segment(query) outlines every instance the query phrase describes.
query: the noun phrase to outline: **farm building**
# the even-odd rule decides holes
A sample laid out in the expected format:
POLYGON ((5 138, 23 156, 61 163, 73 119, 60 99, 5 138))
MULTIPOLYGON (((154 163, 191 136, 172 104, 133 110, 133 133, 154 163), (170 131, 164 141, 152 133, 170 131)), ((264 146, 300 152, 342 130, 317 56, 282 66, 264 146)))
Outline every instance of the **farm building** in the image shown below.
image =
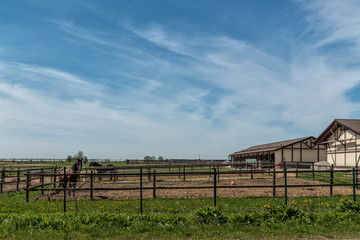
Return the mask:
POLYGON ((345 166, 354 167, 359 165, 360 153, 360 119, 335 119, 319 136, 314 142, 315 144, 326 146, 327 152, 327 162, 336 166, 345 166))
POLYGON ((234 153, 230 155, 231 157, 232 163, 259 162, 259 163, 277 166, 282 162, 311 162, 326 161, 326 148, 322 145, 315 145, 314 142, 315 138, 311 136, 307 137, 300 138, 277 142, 259 145, 248 148, 234 153))

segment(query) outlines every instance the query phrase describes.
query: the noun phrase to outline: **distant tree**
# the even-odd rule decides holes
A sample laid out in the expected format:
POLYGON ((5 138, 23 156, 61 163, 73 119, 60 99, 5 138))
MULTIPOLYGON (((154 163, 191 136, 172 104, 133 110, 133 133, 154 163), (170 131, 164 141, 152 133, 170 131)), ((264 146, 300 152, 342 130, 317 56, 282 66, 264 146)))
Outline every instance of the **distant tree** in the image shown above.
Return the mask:
POLYGON ((156 160, 156 158, 157 157, 153 156, 152 155, 151 160, 156 160))
POLYGON ((153 158, 148 155, 144 157, 144 160, 153 160, 151 159, 153 158))
POLYGON ((78 152, 75 156, 75 158, 79 158, 83 159, 84 158, 84 154, 83 151, 78 151, 78 152))
POLYGON ((159 156, 158 159, 159 160, 163 161, 165 159, 161 156, 159 156))
POLYGON ((73 161, 73 157, 70 155, 69 154, 66 160, 68 162, 72 162, 73 161))

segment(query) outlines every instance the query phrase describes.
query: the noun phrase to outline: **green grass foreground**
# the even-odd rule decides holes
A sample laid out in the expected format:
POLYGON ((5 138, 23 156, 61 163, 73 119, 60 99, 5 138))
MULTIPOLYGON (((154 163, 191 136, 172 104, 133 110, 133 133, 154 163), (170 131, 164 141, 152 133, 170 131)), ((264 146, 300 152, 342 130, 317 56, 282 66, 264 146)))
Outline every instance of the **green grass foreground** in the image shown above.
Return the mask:
POLYGON ((357 238, 360 233, 360 203, 351 202, 352 197, 340 196, 316 198, 291 198, 285 206, 282 198, 259 197, 253 198, 218 198, 217 207, 213 207, 213 199, 148 199, 143 201, 143 214, 139 214, 139 201, 131 201, 127 200, 115 201, 110 200, 94 201, 87 200, 71 201, 67 203, 67 213, 63 213, 63 201, 32 201, 28 204, 24 200, 24 193, 18 194, 5 194, 0 196, 0 239, 162 239, 304 239, 320 239, 334 238, 338 239, 357 238))

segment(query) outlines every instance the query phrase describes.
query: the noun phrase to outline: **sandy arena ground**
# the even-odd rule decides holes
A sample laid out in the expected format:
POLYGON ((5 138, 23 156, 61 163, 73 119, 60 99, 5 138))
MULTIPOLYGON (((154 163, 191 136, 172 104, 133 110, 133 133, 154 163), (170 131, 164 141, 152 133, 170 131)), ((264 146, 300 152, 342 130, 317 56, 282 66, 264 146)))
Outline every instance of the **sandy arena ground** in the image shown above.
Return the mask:
MULTIPOLYGON (((273 182, 272 176, 268 174, 256 175, 254 179, 250 179, 250 175, 234 175, 223 175, 217 183, 217 196, 230 198, 256 196, 273 196, 273 190, 272 186, 273 182), (250 188, 236 188, 240 186, 262 186, 270 186, 266 188, 262 187, 250 188), (230 186, 230 182, 235 182, 234 187, 230 186), (220 188, 222 187, 233 187, 231 188, 220 188)), ((156 189, 156 197, 161 198, 212 198, 214 193, 213 184, 213 178, 209 176, 194 176, 186 177, 186 181, 180 180, 181 175, 169 177, 157 177, 156 188, 167 187, 208 187, 210 188, 192 189, 156 189)), ((139 199, 140 195, 140 190, 93 190, 94 199, 111 199, 115 200, 122 199, 139 199)), ((104 182, 94 181, 94 188, 139 188, 140 185, 138 177, 119 178, 116 182, 111 181, 106 177, 104 182)), ((324 187, 302 187, 294 188, 288 187, 287 192, 289 197, 304 196, 330 196, 330 186, 324 187)), ((77 183, 75 197, 70 197, 67 199, 90 199, 90 190, 84 190, 90 187, 90 183, 82 181, 77 183)), ((319 182, 295 178, 295 175, 289 175, 287 181, 287 185, 307 185, 322 184, 319 182)), ((3 193, 12 192, 16 192, 16 176, 10 178, 6 178, 6 182, 11 182, 13 183, 3 185, 3 193)), ((56 193, 53 191, 46 191, 43 196, 39 195, 36 199, 63 199, 63 192, 56 193)), ((344 187, 338 186, 333 188, 333 195, 352 195, 352 187, 344 187)), ((143 198, 153 198, 153 189, 143 189, 143 198)), ((281 174, 277 174, 276 185, 284 185, 284 179, 281 174)), ((149 182, 144 176, 143 185, 144 188, 153 188, 153 182, 149 182)), ((284 196, 284 188, 279 186, 276 190, 276 196, 280 197, 284 196)), ((21 178, 24 182, 20 184, 19 189, 25 189, 25 178, 21 178)), ((32 179, 32 186, 40 183, 39 179, 32 179)), ((52 179, 46 178, 44 183, 50 183, 52 179)))
MULTIPOLYGON (((272 178, 258 178, 254 179, 244 178, 238 178, 236 179, 221 179, 217 183, 218 187, 224 186, 229 187, 231 182, 235 181, 235 186, 231 188, 217 188, 217 196, 229 198, 256 196, 273 196, 272 178), (270 186, 267 188, 235 188, 241 186, 260 186, 262 185, 270 186)), ((197 179, 185 181, 178 179, 173 179, 173 181, 164 181, 156 182, 156 187, 197 187, 202 186, 211 188, 191 189, 156 189, 156 197, 161 198, 209 198, 213 197, 214 192, 212 179, 197 179)), ((125 199, 140 199, 140 190, 93 190, 94 199, 110 199, 114 200, 125 199)), ((329 196, 330 192, 330 186, 324 187, 310 187, 288 188, 287 191, 289 197, 308 196, 329 196)), ((94 182, 94 188, 139 188, 139 183, 119 182, 115 182, 94 182)), ((90 188, 90 183, 83 182, 79 182, 76 187, 81 191, 76 191, 75 196, 68 199, 90 199, 90 190, 81 190, 82 189, 90 188)), ((287 181, 287 185, 305 185, 320 184, 319 182, 309 181, 293 177, 289 177, 287 181)), ((333 195, 352 195, 352 187, 339 187, 333 187, 333 195)), ((57 193, 51 192, 45 192, 44 196, 40 196, 36 199, 63 199, 63 192, 57 193)), ((143 189, 143 196, 144 199, 153 197, 153 189, 143 189)), ((280 187, 276 189, 276 196, 280 197, 284 196, 284 188, 280 187)), ((143 182, 143 188, 153 188, 153 182, 143 182)), ((284 185, 284 178, 276 178, 276 185, 284 185)))

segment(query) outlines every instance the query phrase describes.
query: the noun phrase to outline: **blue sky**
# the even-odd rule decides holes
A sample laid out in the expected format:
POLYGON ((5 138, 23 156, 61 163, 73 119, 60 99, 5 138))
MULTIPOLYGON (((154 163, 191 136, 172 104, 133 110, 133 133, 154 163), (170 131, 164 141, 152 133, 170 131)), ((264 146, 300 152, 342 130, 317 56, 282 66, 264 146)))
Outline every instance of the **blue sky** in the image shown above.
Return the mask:
POLYGON ((360 3, 356 0, 283 1, 279 0, 209 1, 160 1, 87 1, 83 0, 63 1, 18 0, 0 2, 0 157, 46 157, 65 158, 82 150, 89 158, 142 158, 147 155, 169 158, 227 158, 228 154, 253 145, 307 136, 318 136, 334 118, 360 118, 360 3))

